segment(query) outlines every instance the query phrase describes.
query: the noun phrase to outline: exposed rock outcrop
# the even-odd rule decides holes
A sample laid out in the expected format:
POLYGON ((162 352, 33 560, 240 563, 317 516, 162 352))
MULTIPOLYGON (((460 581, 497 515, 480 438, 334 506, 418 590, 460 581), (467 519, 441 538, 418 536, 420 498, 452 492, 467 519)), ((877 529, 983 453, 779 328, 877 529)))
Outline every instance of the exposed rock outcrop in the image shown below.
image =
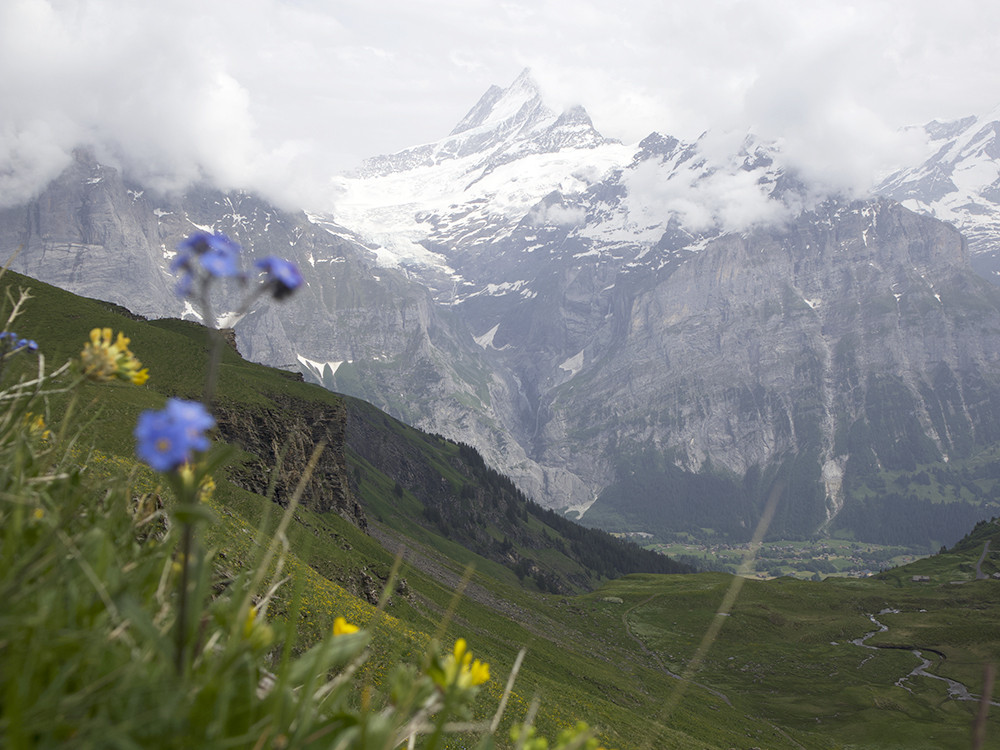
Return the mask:
POLYGON ((253 456, 230 471, 230 480, 245 489, 272 498, 285 506, 297 489, 315 447, 322 443, 325 447, 303 490, 301 501, 303 506, 317 512, 336 512, 364 530, 368 526, 365 514, 350 490, 344 449, 346 412, 342 404, 333 405, 294 399, 287 396, 273 397, 275 407, 237 407, 223 403, 215 407, 218 429, 227 441, 240 447, 253 456))

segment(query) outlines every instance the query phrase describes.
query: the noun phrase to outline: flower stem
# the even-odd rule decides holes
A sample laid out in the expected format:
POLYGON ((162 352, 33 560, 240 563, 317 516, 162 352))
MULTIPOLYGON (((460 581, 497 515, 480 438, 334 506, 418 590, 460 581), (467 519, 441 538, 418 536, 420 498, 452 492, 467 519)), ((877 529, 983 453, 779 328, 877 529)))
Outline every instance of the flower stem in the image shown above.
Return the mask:
POLYGON ((188 595, 190 576, 190 558, 193 545, 193 523, 185 520, 182 524, 181 555, 181 578, 179 596, 177 631, 177 640, 175 660, 176 671, 179 675, 183 674, 187 647, 188 615, 188 595))

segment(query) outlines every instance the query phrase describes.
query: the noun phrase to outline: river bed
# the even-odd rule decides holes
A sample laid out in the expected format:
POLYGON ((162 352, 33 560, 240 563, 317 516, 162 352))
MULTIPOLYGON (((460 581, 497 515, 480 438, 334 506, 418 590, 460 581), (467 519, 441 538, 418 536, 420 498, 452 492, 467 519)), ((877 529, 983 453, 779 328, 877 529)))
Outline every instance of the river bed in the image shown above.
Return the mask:
MULTIPOLYGON (((981 701, 981 696, 972 694, 964 684, 956 681, 927 671, 933 662, 925 657, 920 650, 911 649, 911 653, 921 662, 908 674, 896 681, 896 685, 912 693, 912 689, 904 683, 916 676, 930 678, 946 683, 949 697, 956 700, 973 701, 977 702, 981 701)), ((853 645, 872 650, 872 654, 860 663, 863 664, 869 659, 874 657, 874 652, 881 649, 897 647, 873 646, 865 642, 877 634, 889 631, 888 627, 877 619, 875 615, 869 614, 869 619, 878 629, 849 642, 853 645)), ((878 615, 893 614, 898 614, 900 610, 886 609, 879 612, 878 615)), ((1000 706, 1000 702, 990 700, 990 705, 1000 706)))

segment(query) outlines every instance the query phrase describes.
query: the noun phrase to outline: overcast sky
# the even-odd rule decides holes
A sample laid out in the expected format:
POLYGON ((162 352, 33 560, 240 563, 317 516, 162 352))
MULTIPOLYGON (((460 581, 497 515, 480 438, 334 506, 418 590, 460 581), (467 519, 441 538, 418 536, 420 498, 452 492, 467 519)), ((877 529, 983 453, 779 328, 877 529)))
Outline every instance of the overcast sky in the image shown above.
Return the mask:
POLYGON ((988 113, 1000 103, 1000 5, 979 0, 622 0, 616 3, 586 0, 153 0, 0 0, 0 204, 15 202, 59 172, 75 144, 90 143, 140 176, 168 188, 202 176, 228 187, 253 187, 297 205, 321 203, 328 177, 369 157, 444 137, 492 83, 507 86, 528 66, 554 110, 574 103, 585 106, 602 134, 634 143, 653 130, 691 140, 705 130, 754 131, 764 138, 784 138, 786 151, 810 170, 828 170, 847 183, 908 155, 913 142, 895 135, 900 126, 988 113))

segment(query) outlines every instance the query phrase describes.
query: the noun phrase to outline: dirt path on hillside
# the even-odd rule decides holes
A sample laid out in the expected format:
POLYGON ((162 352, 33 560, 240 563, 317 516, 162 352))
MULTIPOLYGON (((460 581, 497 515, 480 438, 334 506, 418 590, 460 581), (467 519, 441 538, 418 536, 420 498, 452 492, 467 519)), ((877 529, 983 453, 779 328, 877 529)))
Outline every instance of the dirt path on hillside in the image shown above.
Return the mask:
MULTIPOLYGON (((397 554, 401 552, 405 563, 433 578, 447 588, 457 590, 462 583, 464 575, 447 564, 447 558, 440 556, 437 560, 428 551, 416 549, 402 534, 373 523, 369 529, 369 534, 388 550, 397 554)), ((472 581, 467 581, 462 595, 519 622, 524 623, 531 619, 531 612, 496 595, 472 581)))

